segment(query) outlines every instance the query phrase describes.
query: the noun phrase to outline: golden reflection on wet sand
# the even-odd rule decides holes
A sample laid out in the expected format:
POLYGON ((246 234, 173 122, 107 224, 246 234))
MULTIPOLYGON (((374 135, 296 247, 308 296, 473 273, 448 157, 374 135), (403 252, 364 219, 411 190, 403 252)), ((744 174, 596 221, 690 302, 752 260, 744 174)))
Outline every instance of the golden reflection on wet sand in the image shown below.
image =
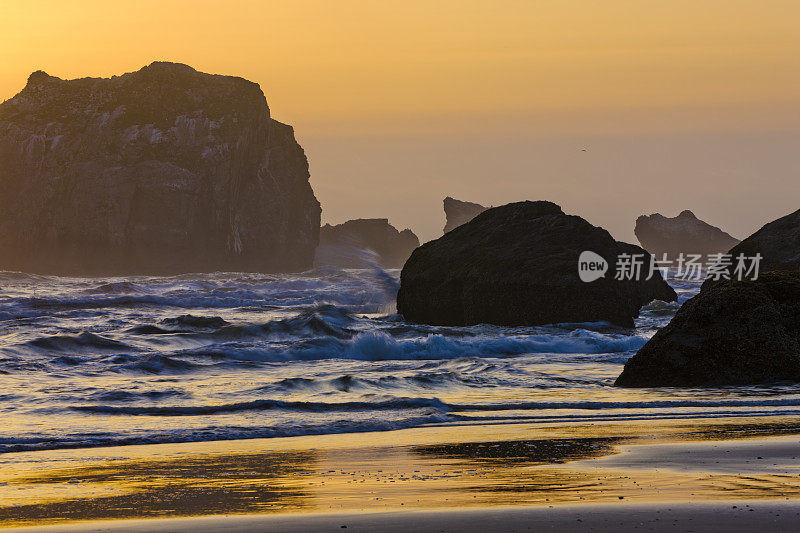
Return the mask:
POLYGON ((639 502, 732 499, 800 498, 800 478, 795 471, 748 470, 741 474, 702 471, 650 470, 615 466, 589 460, 618 453, 623 445, 800 434, 797 421, 721 420, 703 425, 700 421, 672 423, 532 426, 522 425, 423 428, 384 433, 111 448, 0 455, 0 526, 75 520, 247 513, 317 512, 410 509, 528 504, 601 503, 621 500, 639 502))

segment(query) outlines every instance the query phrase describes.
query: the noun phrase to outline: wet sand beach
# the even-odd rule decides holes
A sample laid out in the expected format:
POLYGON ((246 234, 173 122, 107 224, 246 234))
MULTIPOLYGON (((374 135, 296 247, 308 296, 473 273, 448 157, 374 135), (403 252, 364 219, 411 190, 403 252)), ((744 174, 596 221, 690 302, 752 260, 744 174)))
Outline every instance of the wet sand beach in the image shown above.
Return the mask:
POLYGON ((15 453, 0 457, 0 524, 5 527, 36 526, 83 531, 106 530, 173 531, 232 530, 310 531, 345 525, 356 530, 476 530, 517 531, 545 527, 560 531, 602 529, 614 524, 614 530, 680 531, 742 530, 769 519, 778 531, 797 521, 800 504, 800 427, 795 420, 656 421, 643 425, 624 423, 597 425, 496 425, 419 428, 388 432, 15 453))
POLYGON ((470 533, 491 531, 501 533, 534 531, 582 532, 586 531, 647 532, 707 531, 736 533, 768 530, 776 533, 795 532, 800 515, 800 505, 795 503, 768 501, 753 503, 734 501, 723 503, 679 503, 666 505, 648 504, 616 504, 550 507, 481 508, 457 511, 451 510, 363 513, 229 516, 179 519, 107 521, 60 526, 19 529, 23 531, 50 533, 57 531, 80 533, 130 531, 165 532, 209 532, 222 530, 237 533, 279 531, 288 533, 312 531, 380 531, 404 533, 409 531, 470 533))

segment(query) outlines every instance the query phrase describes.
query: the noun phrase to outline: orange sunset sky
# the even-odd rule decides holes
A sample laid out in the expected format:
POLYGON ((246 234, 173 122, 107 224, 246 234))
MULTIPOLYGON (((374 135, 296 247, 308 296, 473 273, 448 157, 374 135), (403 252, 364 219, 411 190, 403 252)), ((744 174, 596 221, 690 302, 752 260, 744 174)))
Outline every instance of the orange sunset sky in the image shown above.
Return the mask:
POLYGON ((323 206, 323 221, 336 222, 359 217, 388 217, 398 228, 411 227, 424 241, 439 236, 444 223, 441 202, 445 195, 492 205, 523 199, 549 199, 609 230, 618 238, 632 240, 635 217, 658 211, 671 217, 686 208, 742 239, 768 221, 800 208, 800 30, 800 3, 795 0, 650 0, 466 1, 188 1, 0 0, 0 101, 16 94, 34 69, 65 78, 122 74, 157 60, 180 61, 206 72, 243 76, 262 85, 274 118, 292 124, 310 160, 313 187, 323 206))

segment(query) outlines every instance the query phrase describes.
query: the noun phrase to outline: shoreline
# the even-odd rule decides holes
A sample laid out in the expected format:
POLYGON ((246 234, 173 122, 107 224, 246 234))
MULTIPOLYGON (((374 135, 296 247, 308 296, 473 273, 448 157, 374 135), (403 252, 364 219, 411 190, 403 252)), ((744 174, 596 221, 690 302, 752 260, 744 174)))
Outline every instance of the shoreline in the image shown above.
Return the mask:
MULTIPOLYGON (((410 527, 408 521, 439 515, 429 523, 460 524, 457 512, 477 512, 475 520, 488 520, 502 509, 586 509, 597 506, 681 505, 700 500, 722 508, 734 499, 748 505, 781 499, 786 507, 800 504, 800 422, 791 417, 778 421, 773 419, 682 421, 613 424, 507 425, 435 427, 385 432, 235 441, 224 441, 0 454, 0 528, 23 526, 85 527, 78 524, 125 523, 146 530, 163 522, 184 528, 177 520, 224 520, 251 528, 263 523, 285 524, 300 531, 326 513, 353 517, 354 523, 372 524, 375 515, 388 513, 399 529, 410 527)), ((531 515, 532 525, 543 519, 538 510, 531 515)), ((605 520, 612 517, 604 510, 598 516, 605 520)), ((694 508, 682 515, 688 520, 694 508)))

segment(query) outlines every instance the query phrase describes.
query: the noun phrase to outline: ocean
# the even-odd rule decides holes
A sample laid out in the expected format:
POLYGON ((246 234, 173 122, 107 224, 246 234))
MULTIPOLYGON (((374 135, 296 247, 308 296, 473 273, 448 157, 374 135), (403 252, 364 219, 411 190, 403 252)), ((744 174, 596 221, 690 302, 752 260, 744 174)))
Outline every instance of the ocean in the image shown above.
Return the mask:
POLYGON ((681 303, 699 291, 698 282, 671 281, 679 295, 679 303, 653 302, 644 308, 634 330, 598 323, 508 328, 483 325, 468 327, 437 327, 407 323, 396 314, 394 299, 399 283, 399 271, 320 269, 293 275, 226 273, 184 275, 172 277, 68 278, 0 272, 0 452, 117 445, 239 439, 389 430, 425 426, 515 423, 545 424, 560 423, 602 424, 608 421, 800 415, 800 396, 796 385, 702 389, 623 389, 612 387, 626 360, 671 318, 681 303))

